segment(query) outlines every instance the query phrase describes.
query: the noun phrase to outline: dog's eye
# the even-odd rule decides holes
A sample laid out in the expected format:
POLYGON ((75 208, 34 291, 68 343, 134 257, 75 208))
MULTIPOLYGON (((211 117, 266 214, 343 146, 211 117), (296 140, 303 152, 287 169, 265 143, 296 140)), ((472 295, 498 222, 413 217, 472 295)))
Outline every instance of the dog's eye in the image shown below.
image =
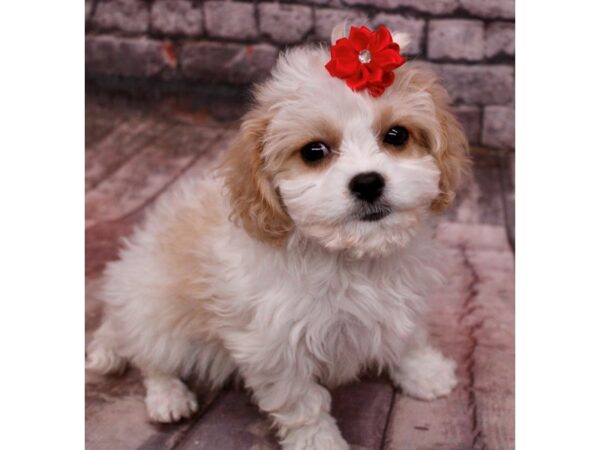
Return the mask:
POLYGON ((405 127, 401 126, 394 126, 388 130, 384 137, 384 142, 391 145, 399 147, 405 144, 409 137, 409 132, 405 127))
POLYGON ((303 160, 309 164, 315 163, 327 157, 332 152, 329 148, 325 143, 321 142, 311 142, 302 147, 300 152, 303 160))

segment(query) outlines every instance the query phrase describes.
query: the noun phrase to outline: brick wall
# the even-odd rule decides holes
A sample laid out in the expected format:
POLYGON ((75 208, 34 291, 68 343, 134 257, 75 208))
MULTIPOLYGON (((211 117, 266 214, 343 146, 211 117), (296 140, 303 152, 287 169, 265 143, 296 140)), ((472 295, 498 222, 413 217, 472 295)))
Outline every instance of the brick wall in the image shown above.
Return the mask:
POLYGON ((137 80, 154 80, 159 84, 180 80, 192 84, 218 83, 228 85, 243 86, 266 77, 280 49, 301 43, 328 40, 333 25, 346 20, 353 24, 363 24, 373 27, 383 23, 391 29, 411 33, 414 42, 405 51, 412 59, 428 61, 441 76, 453 99, 458 113, 472 143, 501 148, 514 148, 514 0, 297 0, 277 2, 265 1, 135 0, 85 0, 86 24, 86 75, 87 79, 110 78, 137 80))

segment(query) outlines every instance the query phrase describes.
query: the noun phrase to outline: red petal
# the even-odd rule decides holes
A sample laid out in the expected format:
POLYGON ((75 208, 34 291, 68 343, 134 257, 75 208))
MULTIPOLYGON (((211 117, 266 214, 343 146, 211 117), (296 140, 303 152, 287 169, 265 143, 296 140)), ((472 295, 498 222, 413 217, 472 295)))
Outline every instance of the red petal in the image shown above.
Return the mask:
POLYGON ((384 71, 380 68, 377 66, 370 63, 370 64, 366 65, 369 70, 370 74, 369 78, 370 82, 379 82, 383 79, 384 75, 384 71))
POLYGON ((374 97, 378 97, 384 93, 385 89, 382 85, 376 84, 374 85, 369 86, 368 90, 370 95, 374 97))
POLYGON ((367 48, 368 45, 371 38, 372 33, 366 26, 362 26, 359 28, 355 27, 351 27, 350 33, 348 38, 352 45, 354 49, 358 52, 367 48))
POLYGON ((326 69, 332 77, 338 77, 338 73, 336 67, 336 61, 334 60, 330 60, 325 66, 326 69))
POLYGON ((399 53, 401 53, 401 50, 398 44, 394 42, 392 42, 392 43, 386 46, 385 49, 391 49, 399 53))
POLYGON ((332 57, 344 57, 354 55, 352 56, 357 57, 357 53, 350 42, 347 38, 339 39, 335 45, 331 47, 331 53, 332 57))
POLYGON ((372 55, 372 59, 371 63, 381 68, 382 70, 387 71, 393 70, 401 65, 405 62, 405 58, 400 55, 397 51, 390 49, 385 49, 372 55))
POLYGON ((393 84, 394 80, 395 80, 395 76, 394 72, 386 72, 383 76, 381 81, 381 85, 385 88, 386 88, 393 84))
POLYGON ((367 85, 369 81, 369 74, 366 66, 361 64, 360 69, 355 75, 346 80, 346 84, 352 89, 356 91, 364 89, 367 85))
POLYGON ((384 49, 387 46, 393 44, 393 40, 391 35, 388 29, 384 26, 380 26, 377 30, 372 33, 371 39, 369 45, 369 49, 373 52, 377 52, 384 49))
POLYGON ((350 42, 347 38, 342 38, 337 41, 335 45, 331 47, 331 59, 325 66, 331 76, 342 78, 347 78, 360 69, 358 67, 359 63, 357 53, 350 42))
POLYGON ((341 78, 345 78, 349 77, 359 71, 359 61, 355 58, 337 58, 331 61, 325 66, 331 75, 341 78))

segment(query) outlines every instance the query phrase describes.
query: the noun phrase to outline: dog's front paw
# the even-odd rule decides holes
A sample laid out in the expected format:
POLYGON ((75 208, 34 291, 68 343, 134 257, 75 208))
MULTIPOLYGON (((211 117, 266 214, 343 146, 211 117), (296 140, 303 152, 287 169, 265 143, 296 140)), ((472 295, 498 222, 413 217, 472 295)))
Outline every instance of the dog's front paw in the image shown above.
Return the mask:
POLYGON ((454 361, 444 357, 440 352, 430 347, 426 347, 417 351, 412 352, 402 361, 401 368, 393 378, 395 383, 400 386, 405 393, 418 399, 425 400, 432 400, 449 394, 457 384, 457 380, 455 374, 455 365, 454 361))
POLYGON ((196 397, 181 381, 175 378, 161 379, 153 384, 146 381, 148 391, 145 399, 148 415, 152 421, 164 423, 176 422, 182 419, 188 418, 194 414, 198 408, 196 397))
POLYGON ((314 424, 305 426, 290 431, 282 442, 282 450, 350 450, 349 446, 343 438, 333 419, 329 416, 325 416, 314 424))

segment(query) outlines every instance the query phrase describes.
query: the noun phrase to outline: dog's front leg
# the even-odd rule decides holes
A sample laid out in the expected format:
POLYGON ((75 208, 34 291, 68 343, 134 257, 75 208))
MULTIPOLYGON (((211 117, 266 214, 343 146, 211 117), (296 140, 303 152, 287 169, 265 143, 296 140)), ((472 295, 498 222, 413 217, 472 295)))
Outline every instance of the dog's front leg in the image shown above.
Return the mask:
POLYGON ((427 334, 424 328, 419 327, 413 334, 405 347, 400 351, 394 351, 398 346, 398 340, 391 336, 387 343, 389 349, 395 349, 390 351, 391 356, 388 365, 390 376, 395 385, 400 388, 407 394, 417 399, 430 400, 449 394, 458 382, 455 375, 455 362, 443 356, 441 352, 433 347, 428 343, 427 334))
POLYGON ((269 414, 276 424, 281 445, 284 450, 349 450, 349 446, 344 440, 330 412, 331 397, 328 391, 313 379, 313 362, 298 348, 283 348, 283 346, 255 345, 256 334, 251 337, 239 337, 229 344, 247 388, 252 390, 253 396, 261 410, 269 414))

